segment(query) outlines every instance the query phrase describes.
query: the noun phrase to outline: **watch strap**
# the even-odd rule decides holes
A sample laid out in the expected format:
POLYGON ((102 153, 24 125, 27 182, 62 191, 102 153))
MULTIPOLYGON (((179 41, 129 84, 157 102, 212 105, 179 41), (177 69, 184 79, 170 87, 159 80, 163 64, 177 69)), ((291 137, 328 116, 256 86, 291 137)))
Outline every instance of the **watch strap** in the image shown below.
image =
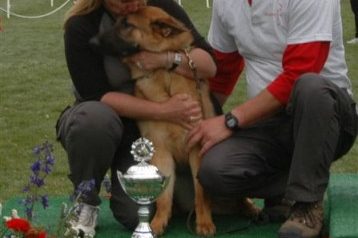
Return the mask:
POLYGON ((172 65, 169 69, 171 71, 172 71, 180 65, 182 61, 182 55, 180 53, 176 52, 175 54, 174 52, 174 57, 172 65))

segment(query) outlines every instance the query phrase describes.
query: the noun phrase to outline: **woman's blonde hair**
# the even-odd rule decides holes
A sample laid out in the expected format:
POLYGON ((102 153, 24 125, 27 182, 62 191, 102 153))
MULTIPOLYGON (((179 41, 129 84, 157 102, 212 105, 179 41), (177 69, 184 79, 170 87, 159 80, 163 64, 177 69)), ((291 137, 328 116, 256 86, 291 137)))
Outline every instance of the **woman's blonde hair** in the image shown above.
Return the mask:
POLYGON ((103 4, 104 0, 76 0, 73 5, 66 14, 65 17, 65 21, 64 25, 66 26, 66 24, 69 18, 70 18, 73 16, 80 15, 84 15, 93 11, 98 8, 103 4))

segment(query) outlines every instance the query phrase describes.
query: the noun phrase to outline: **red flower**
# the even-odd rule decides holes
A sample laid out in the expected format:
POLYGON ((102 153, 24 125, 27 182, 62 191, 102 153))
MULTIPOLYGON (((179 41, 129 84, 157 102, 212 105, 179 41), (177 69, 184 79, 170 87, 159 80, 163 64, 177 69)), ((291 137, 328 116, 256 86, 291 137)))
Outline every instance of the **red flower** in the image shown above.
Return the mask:
POLYGON ((6 224, 7 228, 13 230, 17 232, 21 232, 24 233, 28 232, 31 226, 29 222, 27 220, 19 218, 14 218, 6 222, 6 224))
POLYGON ((26 238, 46 238, 47 236, 46 232, 45 231, 41 229, 32 228, 23 236, 26 238))
POLYGON ((43 231, 39 233, 37 238, 46 238, 47 235, 45 231, 44 233, 43 231))

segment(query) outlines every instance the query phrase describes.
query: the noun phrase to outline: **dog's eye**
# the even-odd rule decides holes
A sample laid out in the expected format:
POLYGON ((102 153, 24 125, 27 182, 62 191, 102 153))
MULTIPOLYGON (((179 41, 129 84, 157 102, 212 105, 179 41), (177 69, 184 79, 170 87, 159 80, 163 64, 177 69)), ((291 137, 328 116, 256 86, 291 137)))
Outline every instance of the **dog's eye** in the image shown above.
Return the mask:
POLYGON ((135 26, 129 22, 128 23, 128 19, 126 18, 125 18, 121 21, 121 25, 125 28, 134 28, 135 26))

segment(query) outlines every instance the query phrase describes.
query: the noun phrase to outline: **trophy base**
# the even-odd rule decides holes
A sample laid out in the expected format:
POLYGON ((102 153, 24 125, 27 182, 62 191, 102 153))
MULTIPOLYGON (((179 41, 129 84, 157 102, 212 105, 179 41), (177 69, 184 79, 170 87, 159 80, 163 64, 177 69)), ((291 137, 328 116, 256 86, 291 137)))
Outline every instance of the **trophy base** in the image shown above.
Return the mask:
POLYGON ((139 223, 132 235, 131 237, 134 238, 153 238, 157 237, 153 233, 150 227, 149 223, 144 222, 140 222, 142 223, 139 223))
POLYGON ((151 232, 146 233, 138 232, 134 232, 131 237, 134 238, 155 238, 156 236, 151 232))
POLYGON ((141 205, 139 208, 138 212, 139 218, 140 221, 135 230, 132 234, 131 238, 155 238, 156 236, 152 231, 150 227, 149 220, 149 209, 147 205, 141 205))

